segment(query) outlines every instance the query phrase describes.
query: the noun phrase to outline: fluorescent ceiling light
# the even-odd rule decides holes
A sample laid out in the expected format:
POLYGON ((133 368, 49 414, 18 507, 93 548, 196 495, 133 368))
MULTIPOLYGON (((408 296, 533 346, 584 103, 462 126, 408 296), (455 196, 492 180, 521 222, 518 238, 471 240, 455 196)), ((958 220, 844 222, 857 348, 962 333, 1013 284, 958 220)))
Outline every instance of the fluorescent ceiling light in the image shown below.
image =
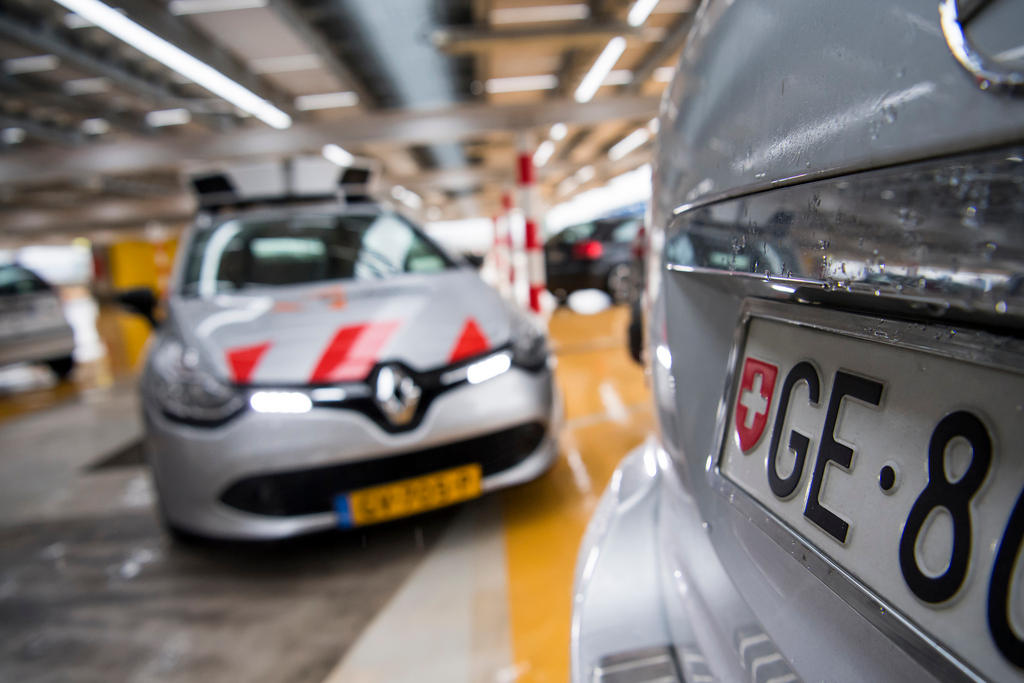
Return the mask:
POLYGON ((586 183, 594 178, 597 173, 592 165, 587 165, 578 169, 572 177, 580 184, 586 183))
POLYGON ((318 69, 322 64, 318 56, 314 54, 302 54, 296 55, 255 59, 249 62, 251 69, 257 74, 279 73, 318 69))
POLYGON ((10 127, 0 130, 0 139, 4 144, 11 145, 19 144, 25 140, 26 136, 26 132, 23 128, 17 127, 10 127))
POLYGON ((104 93, 110 90, 110 83, 108 79, 104 77, 90 77, 70 80, 63 83, 63 89, 69 95, 84 95, 104 93))
MULTIPOLYGON (((74 30, 96 26, 93 22, 73 12, 68 12, 63 18, 64 25, 68 28, 74 30)), ((115 8, 120 14, 125 14, 125 10, 121 8, 115 8)))
POLYGON ((413 210, 417 210, 421 208, 423 203, 422 197, 415 192, 408 189, 400 185, 395 185, 391 190, 391 196, 413 210))
POLYGON ((334 144, 327 144, 322 149, 322 155, 329 161, 340 167, 349 167, 354 163, 355 159, 353 155, 338 145, 334 144))
POLYGON ((82 132, 88 135, 103 135, 109 132, 111 127, 108 121, 102 118, 90 118, 82 121, 80 125, 82 132))
POLYGON ((179 48, 149 31, 98 0, 54 0, 64 7, 80 15, 145 54, 244 111, 248 112, 274 128, 287 129, 292 123, 290 116, 246 88, 179 48))
POLYGON ((554 89, 558 84, 557 76, 550 74, 488 79, 485 83, 485 90, 490 94, 554 89))
POLYGON ((584 103, 591 100, 626 48, 626 40, 621 36, 616 36, 610 40, 596 60, 576 90, 574 96, 577 102, 584 103))
POLYGON ((554 141, 546 140, 539 145, 533 156, 533 162, 535 166, 542 167, 549 161, 555 149, 554 141))
POLYGON ((562 123, 557 123, 552 125, 549 131, 549 136, 552 140, 559 141, 566 137, 568 130, 566 124, 562 123))
POLYGON ((633 73, 629 70, 612 70, 605 78, 601 84, 605 86, 618 85, 624 85, 633 81, 633 73))
POLYGON ((590 17, 589 7, 585 4, 575 3, 569 4, 523 7, 498 8, 491 11, 490 18, 492 24, 506 24, 580 20, 590 17))
POLYGON ((153 127, 161 127, 188 124, 191 120, 191 114, 188 109, 180 108, 173 108, 175 109, 159 110, 148 112, 145 116, 145 121, 148 126, 153 127))
POLYGON ((184 15, 217 12, 265 7, 268 0, 171 0, 167 7, 172 15, 184 15))
POLYGON ((651 135, 650 131, 646 128, 638 128, 610 148, 608 155, 611 160, 616 161, 624 157, 644 144, 650 139, 651 135))
POLYGON ((565 195, 570 193, 577 189, 580 183, 576 180, 574 176, 569 176, 561 181, 556 188, 558 195, 565 195))
POLYGON ((657 117, 653 117, 647 124, 647 129, 653 134, 657 134, 660 129, 660 121, 657 117))
POLYGON ((668 66, 663 66, 655 69, 652 74, 652 79, 657 82, 670 82, 674 76, 675 68, 668 66))
POLYGON ((17 58, 7 59, 2 62, 3 71, 11 75, 34 73, 46 71, 55 70, 59 65, 59 60, 55 55, 49 54, 44 54, 17 58))
POLYGON ((343 91, 339 92, 333 92, 312 94, 297 96, 294 101, 296 109, 303 111, 348 107, 355 106, 359 101, 357 94, 349 91, 343 91))
POLYGON ((637 27, 641 26, 647 19, 658 3, 659 0, 637 0, 628 13, 627 20, 630 26, 637 27))

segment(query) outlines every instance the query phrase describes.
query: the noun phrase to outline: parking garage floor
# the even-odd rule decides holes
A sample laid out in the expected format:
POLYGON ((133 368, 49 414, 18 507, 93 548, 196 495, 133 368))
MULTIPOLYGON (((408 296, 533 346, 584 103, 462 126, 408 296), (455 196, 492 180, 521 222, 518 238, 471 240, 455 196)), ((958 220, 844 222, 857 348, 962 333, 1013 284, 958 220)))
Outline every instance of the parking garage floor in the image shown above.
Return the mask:
POLYGON ((626 308, 615 308, 587 317, 560 308, 550 322, 567 412, 559 459, 550 472, 537 481, 456 507, 380 526, 269 544, 179 545, 165 536, 152 509, 152 494, 138 443, 140 427, 132 380, 119 363, 81 368, 74 382, 56 385, 30 368, 15 369, 0 390, 0 680, 159 681, 563 681, 567 678, 571 587, 577 546, 589 516, 621 456, 644 439, 653 419, 642 372, 625 351, 626 308))

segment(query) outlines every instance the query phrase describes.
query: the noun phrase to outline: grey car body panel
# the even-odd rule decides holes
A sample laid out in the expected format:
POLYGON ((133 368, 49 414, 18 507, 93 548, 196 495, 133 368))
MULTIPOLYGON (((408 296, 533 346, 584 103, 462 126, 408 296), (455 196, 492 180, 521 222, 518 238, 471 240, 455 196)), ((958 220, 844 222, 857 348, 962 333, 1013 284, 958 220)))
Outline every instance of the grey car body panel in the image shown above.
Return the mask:
POLYGON ((246 289, 244 293, 216 296, 209 299, 174 297, 170 303, 174 322, 192 345, 203 350, 212 367, 223 380, 230 380, 226 351, 269 342, 270 346, 251 378, 251 384, 297 385, 306 383, 336 332, 343 327, 376 322, 398 322, 398 327, 378 353, 379 360, 401 360, 415 370, 431 370, 446 365, 467 320, 472 317, 494 349, 509 342, 510 335, 508 313, 500 297, 468 269, 456 268, 442 273, 426 275, 402 274, 383 281, 326 281, 282 287, 246 289), (338 296, 344 302, 339 308, 333 305, 338 296))
MULTIPOLYGON (((669 457, 658 477, 660 510, 648 520, 658 527, 661 605, 678 654, 696 642, 722 680, 759 680, 740 645, 742 633, 762 632, 798 678, 809 680, 922 680, 970 676, 918 641, 897 637, 854 608, 708 483, 708 466, 716 454, 718 413, 730 368, 730 355, 745 298, 790 298, 770 288, 774 281, 800 288, 802 282, 706 268, 666 270, 663 250, 675 224, 696 206, 826 178, 1024 141, 1024 98, 982 91, 953 58, 942 35, 936 2, 768 3, 738 0, 702 4, 676 76, 664 98, 654 168, 647 292, 646 339, 660 442, 669 457)), ((988 45, 1016 46, 1024 20, 1024 3, 991 3, 993 15, 979 17, 977 40, 988 45)), ((601 628, 583 623, 573 631, 573 680, 585 681, 602 653, 576 637, 601 628)), ((922 265, 957 263, 946 251, 926 243, 912 253, 922 265)), ((996 302, 980 294, 963 306, 961 321, 984 321, 980 314, 996 302)), ((663 635, 655 618, 636 623, 654 645, 663 635)), ((731 236, 739 247, 757 231, 744 232, 738 220, 731 236)), ((625 595, 634 591, 633 576, 622 573, 618 582, 625 595)), ((815 255, 821 263, 834 257, 826 239, 815 255)), ((944 315, 950 307, 934 306, 914 315, 944 315)), ((828 306, 851 304, 840 291, 828 306)), ((814 285, 834 286, 824 278, 814 285)))

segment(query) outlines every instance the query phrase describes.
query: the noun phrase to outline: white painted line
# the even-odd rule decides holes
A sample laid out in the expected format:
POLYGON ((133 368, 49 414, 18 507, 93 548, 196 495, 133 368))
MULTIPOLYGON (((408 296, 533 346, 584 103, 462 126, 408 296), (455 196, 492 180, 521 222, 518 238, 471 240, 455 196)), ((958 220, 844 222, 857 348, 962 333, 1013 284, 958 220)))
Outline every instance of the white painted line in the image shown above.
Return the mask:
POLYGON ((603 405, 609 418, 613 421, 620 424, 625 424, 629 422, 629 412, 616 389, 611 382, 606 380, 599 385, 599 395, 603 405))
POLYGON ((496 672, 513 673, 507 597, 507 571, 499 498, 491 496, 467 504, 421 564, 364 631, 348 652, 326 678, 325 683, 392 683, 434 682, 469 683, 473 681, 494 680, 496 672))

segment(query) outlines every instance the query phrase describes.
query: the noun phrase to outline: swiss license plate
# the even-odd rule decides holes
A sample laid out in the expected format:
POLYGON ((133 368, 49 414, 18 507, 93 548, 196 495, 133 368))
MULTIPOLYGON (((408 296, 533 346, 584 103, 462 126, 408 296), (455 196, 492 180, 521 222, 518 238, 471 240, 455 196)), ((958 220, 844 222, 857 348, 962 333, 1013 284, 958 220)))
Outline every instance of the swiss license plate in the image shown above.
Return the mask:
POLYGON ((470 464, 421 476, 353 491, 336 497, 335 504, 340 526, 349 527, 381 522, 411 515, 478 497, 481 493, 482 471, 480 464, 470 464))
POLYGON ((1024 377, 1018 369, 975 364, 943 353, 944 332, 934 353, 757 316, 750 319, 729 397, 729 412, 719 465, 721 474, 756 500, 806 542, 810 543, 963 663, 988 679, 1024 678, 1024 560, 1020 559, 1024 524, 1024 377))

